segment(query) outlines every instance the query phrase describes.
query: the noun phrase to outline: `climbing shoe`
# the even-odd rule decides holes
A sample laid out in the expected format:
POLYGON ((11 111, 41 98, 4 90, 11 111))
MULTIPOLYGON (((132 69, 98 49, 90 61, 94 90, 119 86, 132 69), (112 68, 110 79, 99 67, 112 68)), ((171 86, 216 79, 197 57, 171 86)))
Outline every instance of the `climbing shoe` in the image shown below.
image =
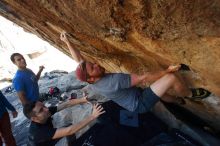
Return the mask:
POLYGON ((203 99, 207 97, 212 93, 202 88, 194 88, 190 90, 192 91, 192 97, 189 99, 195 100, 199 100, 203 99))

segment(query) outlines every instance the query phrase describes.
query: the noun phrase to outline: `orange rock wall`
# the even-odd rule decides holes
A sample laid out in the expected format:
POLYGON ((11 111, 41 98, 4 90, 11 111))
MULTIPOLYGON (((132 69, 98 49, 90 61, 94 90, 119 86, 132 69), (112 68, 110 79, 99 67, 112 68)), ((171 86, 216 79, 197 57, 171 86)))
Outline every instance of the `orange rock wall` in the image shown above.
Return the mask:
MULTIPOLYGON (((166 67, 171 64, 183 63, 189 66, 193 71, 183 74, 190 87, 191 86, 205 88, 220 96, 220 24, 220 0, 15 0, 0 0, 0 14, 21 26, 26 30, 37 35, 62 51, 68 55, 70 55, 66 46, 59 38, 60 33, 65 30, 70 34, 72 44, 80 50, 85 58, 91 61, 97 62, 106 68, 109 72, 124 72, 143 73, 147 71, 159 70, 166 67)), ((204 108, 201 104, 197 109, 204 108)))

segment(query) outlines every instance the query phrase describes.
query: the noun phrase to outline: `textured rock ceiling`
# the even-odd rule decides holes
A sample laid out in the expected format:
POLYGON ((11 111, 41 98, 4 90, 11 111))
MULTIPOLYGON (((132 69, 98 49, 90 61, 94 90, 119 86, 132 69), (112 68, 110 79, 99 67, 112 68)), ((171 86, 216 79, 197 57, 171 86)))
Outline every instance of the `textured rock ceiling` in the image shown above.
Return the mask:
MULTIPOLYGON (((60 41, 59 36, 61 31, 66 30, 70 35, 72 44, 76 46, 88 60, 97 62, 111 72, 130 72, 141 73, 161 69, 166 67, 170 64, 182 63, 187 65, 191 68, 192 72, 185 72, 183 75, 190 86, 197 87, 203 87, 220 96, 220 36, 220 0, 125 0, 31 0, 0 0, 0 15, 5 17, 52 44, 68 55, 70 54, 64 43, 60 41)), ((196 103, 188 101, 186 107, 190 110, 199 115, 208 122, 211 122, 216 128, 220 129, 220 112, 218 98, 214 100, 198 102, 196 103)))

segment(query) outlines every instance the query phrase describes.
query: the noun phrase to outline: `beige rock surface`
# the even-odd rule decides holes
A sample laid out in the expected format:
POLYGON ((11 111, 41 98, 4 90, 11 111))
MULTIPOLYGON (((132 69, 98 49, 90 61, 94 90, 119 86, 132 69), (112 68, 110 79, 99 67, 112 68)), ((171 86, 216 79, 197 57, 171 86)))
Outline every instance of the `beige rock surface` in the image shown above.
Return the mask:
MULTIPOLYGON (((61 31, 66 30, 71 37, 71 43, 80 50, 84 57, 91 61, 97 62, 104 67, 110 72, 116 72, 143 73, 147 71, 152 71, 164 68, 171 64, 183 63, 187 65, 191 68, 192 72, 184 72, 183 75, 190 87, 202 87, 209 90, 220 97, 220 80, 219 76, 220 72, 220 0, 160 0, 156 1, 152 0, 92 0, 77 0, 73 1, 69 0, 55 0, 51 1, 47 0, 21 0, 17 1, 11 0, 0 0, 0 15, 5 17, 21 26, 26 30, 35 34, 61 50, 68 55, 70 55, 67 48, 64 43, 60 41, 59 36, 61 31)), ((209 122, 212 118, 214 127, 220 129, 219 123, 220 119, 220 112, 218 109, 220 102, 212 97, 206 101, 201 101, 200 104, 188 101, 186 107, 209 122)))

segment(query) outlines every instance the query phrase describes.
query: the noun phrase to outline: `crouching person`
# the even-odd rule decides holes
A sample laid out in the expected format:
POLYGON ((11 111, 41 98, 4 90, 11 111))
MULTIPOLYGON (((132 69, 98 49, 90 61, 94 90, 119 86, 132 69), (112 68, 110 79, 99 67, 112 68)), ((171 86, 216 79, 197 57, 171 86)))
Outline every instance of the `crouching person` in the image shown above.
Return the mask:
MULTIPOLYGON (((52 118, 51 116, 57 112, 62 110, 68 107, 70 107, 77 104, 84 103, 88 102, 86 97, 82 97, 84 98, 77 99, 73 99, 54 107, 50 107, 48 108, 42 103, 38 101, 36 102, 31 102, 27 104, 24 105, 23 111, 25 116, 31 120, 31 123, 29 128, 28 139, 28 146, 54 146, 61 138, 71 136, 94 120, 98 117, 105 112, 101 106, 96 104, 97 105, 93 105, 93 109, 92 114, 80 122, 74 125, 71 125, 67 127, 59 128, 54 128, 52 122, 52 118)), ((70 146, 69 142, 68 143, 70 146)))

